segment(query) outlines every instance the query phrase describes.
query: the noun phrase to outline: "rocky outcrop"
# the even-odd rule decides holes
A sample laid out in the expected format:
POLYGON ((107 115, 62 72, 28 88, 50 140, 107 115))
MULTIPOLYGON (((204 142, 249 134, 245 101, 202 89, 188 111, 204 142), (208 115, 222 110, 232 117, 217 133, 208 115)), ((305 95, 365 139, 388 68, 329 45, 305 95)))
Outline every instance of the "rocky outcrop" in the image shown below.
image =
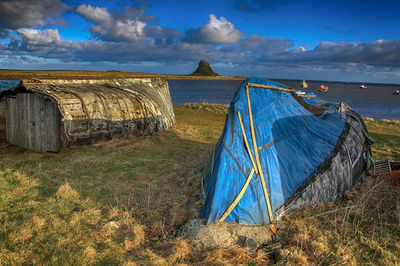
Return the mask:
POLYGON ((202 59, 199 63, 197 69, 190 75, 201 76, 219 76, 219 74, 215 73, 207 62, 203 60, 202 59))

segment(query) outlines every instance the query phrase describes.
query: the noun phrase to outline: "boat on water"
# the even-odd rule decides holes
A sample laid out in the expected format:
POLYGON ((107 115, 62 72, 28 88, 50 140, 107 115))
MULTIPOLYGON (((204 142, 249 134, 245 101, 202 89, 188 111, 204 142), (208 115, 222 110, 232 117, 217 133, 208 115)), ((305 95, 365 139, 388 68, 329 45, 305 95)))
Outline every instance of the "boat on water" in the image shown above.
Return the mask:
POLYGON ((367 86, 363 84, 361 84, 360 87, 360 89, 367 89, 367 86))
POLYGON ((298 95, 305 95, 306 93, 306 92, 298 90, 294 92, 298 95))
POLYGON ((400 95, 400 90, 396 90, 391 93, 394 95, 400 95))
POLYGON ((300 85, 301 88, 308 88, 308 85, 305 80, 303 80, 300 85))
POLYGON ((323 84, 321 84, 319 88, 318 87, 317 91, 322 92, 327 92, 329 88, 327 88, 329 87, 323 84))

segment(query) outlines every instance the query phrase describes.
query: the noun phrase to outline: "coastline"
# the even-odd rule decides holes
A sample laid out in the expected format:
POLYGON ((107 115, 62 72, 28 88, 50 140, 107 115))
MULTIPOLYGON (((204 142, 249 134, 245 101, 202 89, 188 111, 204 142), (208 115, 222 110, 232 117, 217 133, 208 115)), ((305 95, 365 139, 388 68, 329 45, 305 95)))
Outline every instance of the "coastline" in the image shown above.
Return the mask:
POLYGON ((111 71, 84 71, 76 70, 78 71, 70 70, 16 70, 0 69, 0 80, 7 80, 30 79, 36 78, 59 79, 80 79, 84 78, 91 79, 106 79, 129 78, 164 78, 168 80, 245 80, 245 77, 216 76, 203 76, 181 75, 161 74, 157 74, 137 72, 126 72, 110 70, 111 71))

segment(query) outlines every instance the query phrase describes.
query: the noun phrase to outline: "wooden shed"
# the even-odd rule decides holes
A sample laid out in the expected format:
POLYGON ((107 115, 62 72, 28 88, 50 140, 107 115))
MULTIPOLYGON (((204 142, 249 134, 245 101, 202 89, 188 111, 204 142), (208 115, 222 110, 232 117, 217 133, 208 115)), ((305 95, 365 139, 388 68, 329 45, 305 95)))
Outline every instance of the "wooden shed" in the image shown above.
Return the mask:
POLYGON ((116 137, 132 135, 147 135, 159 131, 167 130, 174 124, 175 120, 168 85, 164 79, 158 78, 131 78, 133 79, 93 80, 54 80, 50 79, 30 80, 22 80, 17 87, 0 92, 0 139, 5 139, 11 143, 25 148, 43 152, 58 152, 64 146, 70 146, 87 144, 116 137))

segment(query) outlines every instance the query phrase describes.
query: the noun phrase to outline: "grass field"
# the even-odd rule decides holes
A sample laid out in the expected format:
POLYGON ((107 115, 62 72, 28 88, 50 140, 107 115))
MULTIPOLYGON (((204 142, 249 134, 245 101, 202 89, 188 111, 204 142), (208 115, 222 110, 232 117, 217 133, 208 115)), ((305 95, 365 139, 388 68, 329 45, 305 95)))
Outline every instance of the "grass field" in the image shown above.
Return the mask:
MULTIPOLYGON (((225 118, 226 107, 207 105, 174 106, 177 122, 173 130, 146 137, 119 139, 93 145, 64 149, 58 154, 32 152, 1 142, 0 150, 0 264, 163 264, 243 264, 260 265, 268 263, 288 264, 400 264, 400 191, 393 178, 372 179, 357 190, 346 193, 345 199, 335 203, 319 205, 315 208, 297 211, 277 224, 280 248, 278 253, 275 247, 263 247, 255 255, 236 245, 228 249, 206 250, 195 249, 186 240, 176 237, 176 233, 189 217, 188 208, 196 204, 199 194, 200 179, 208 156, 221 134, 225 118)), ((388 153, 393 159, 400 160, 400 123, 368 120, 366 122, 372 137, 376 140, 373 151, 376 159, 384 158, 388 153)))

